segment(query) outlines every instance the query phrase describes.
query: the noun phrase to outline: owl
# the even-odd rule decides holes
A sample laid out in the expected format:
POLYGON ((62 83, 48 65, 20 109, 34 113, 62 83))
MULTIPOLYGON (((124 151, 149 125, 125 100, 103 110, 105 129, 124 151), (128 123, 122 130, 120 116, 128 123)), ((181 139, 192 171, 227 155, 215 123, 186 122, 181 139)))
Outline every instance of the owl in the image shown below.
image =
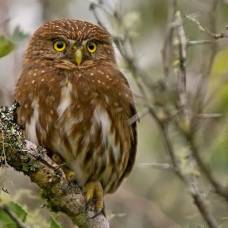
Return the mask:
POLYGON ((37 29, 32 37, 25 54, 23 63, 22 72, 16 85, 15 98, 19 105, 17 112, 17 121, 24 129, 27 139, 46 148, 50 156, 56 155, 73 174, 73 178, 82 188, 85 194, 85 198, 89 202, 93 201, 97 212, 103 208, 103 195, 114 192, 132 169, 135 160, 137 139, 136 134, 136 123, 132 123, 128 120, 136 114, 132 93, 128 83, 124 76, 118 69, 115 58, 110 35, 105 29, 88 22, 70 19, 60 19, 46 23, 37 29))

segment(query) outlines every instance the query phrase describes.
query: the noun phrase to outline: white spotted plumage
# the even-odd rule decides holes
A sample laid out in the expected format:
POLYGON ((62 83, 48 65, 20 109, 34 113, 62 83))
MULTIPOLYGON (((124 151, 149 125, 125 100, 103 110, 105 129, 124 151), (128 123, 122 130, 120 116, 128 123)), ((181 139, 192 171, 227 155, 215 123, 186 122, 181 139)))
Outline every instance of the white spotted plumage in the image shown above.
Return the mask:
POLYGON ((134 163, 136 148, 136 124, 128 125, 128 119, 136 113, 131 91, 126 80, 117 67, 110 36, 103 28, 87 22, 66 19, 49 22, 39 28, 34 34, 25 55, 22 73, 17 85, 16 94, 16 99, 20 104, 18 111, 18 123, 25 127, 27 138, 47 148, 52 154, 57 153, 61 155, 66 165, 75 171, 75 177, 79 184, 83 185, 91 181, 100 181, 105 193, 115 191, 125 176, 129 174, 134 163), (82 45, 89 40, 94 40, 97 45, 96 52, 91 55, 84 48, 82 61, 80 67, 75 63, 73 43, 82 45), (64 39, 67 43, 65 52, 60 53, 53 49, 53 39, 64 39))

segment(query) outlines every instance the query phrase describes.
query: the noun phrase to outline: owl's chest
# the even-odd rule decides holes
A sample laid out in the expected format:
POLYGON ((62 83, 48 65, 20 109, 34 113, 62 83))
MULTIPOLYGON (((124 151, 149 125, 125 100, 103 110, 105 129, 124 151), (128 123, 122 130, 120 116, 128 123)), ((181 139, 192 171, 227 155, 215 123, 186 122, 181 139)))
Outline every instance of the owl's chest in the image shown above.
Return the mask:
MULTIPOLYGON (((89 104, 80 100, 82 99, 79 95, 75 96, 72 96, 73 88, 70 83, 63 87, 58 104, 55 108, 55 115, 52 117, 45 110, 39 109, 39 103, 33 103, 33 113, 29 122, 26 123, 27 138, 40 144, 52 151, 60 154, 65 159, 67 163, 77 174, 77 179, 82 185, 90 178, 97 179, 99 176, 104 184, 113 176, 112 174, 114 170, 119 178, 122 174, 122 170, 120 169, 115 170, 115 165, 119 163, 124 167, 126 167, 128 158, 124 157, 127 155, 122 150, 128 151, 129 138, 123 134, 122 135, 118 135, 120 131, 124 131, 124 129, 119 129, 125 124, 116 115, 115 120, 108 109, 108 102, 110 99, 107 94, 105 98, 95 96, 91 98, 89 104)), ((50 106, 50 110, 54 108, 50 106)))
MULTIPOLYGON (((112 97, 106 93, 100 93, 96 89, 90 88, 86 88, 78 90, 69 80, 65 80, 61 86, 58 98, 54 93, 51 92, 45 96, 41 95, 46 91, 40 91, 39 96, 34 99, 31 105, 32 114, 25 124, 26 134, 29 140, 42 145, 61 154, 66 159, 70 160, 77 156, 84 150, 90 150, 94 149, 94 145, 99 145, 99 150, 103 151, 111 148, 116 151, 114 157, 118 156, 119 150, 118 148, 120 143, 115 141, 115 135, 118 130, 119 132, 118 125, 118 118, 113 119, 114 112, 120 112, 121 107, 116 107, 117 102, 113 102, 112 97), (51 97, 57 99, 57 102, 50 102, 51 97)), ((124 125, 120 123, 119 125, 124 125)))
MULTIPOLYGON (((119 93, 112 93, 103 87, 89 86, 89 84, 83 83, 79 85, 75 82, 66 79, 55 84, 51 82, 45 86, 41 86, 33 88, 27 88, 26 95, 18 98, 22 104, 18 115, 20 120, 24 124, 27 138, 35 143, 42 145, 48 149, 59 154, 65 159, 67 163, 77 174, 78 181, 83 184, 90 179, 100 179, 103 184, 111 182, 109 178, 120 179, 127 165, 128 159, 128 152, 131 144, 130 139, 131 131, 127 121, 128 117, 127 111, 127 105, 122 105, 122 100, 115 95, 119 93), (29 98, 31 93, 33 96, 30 102, 29 98)), ((109 186, 106 190, 108 191, 114 187, 109 186)))

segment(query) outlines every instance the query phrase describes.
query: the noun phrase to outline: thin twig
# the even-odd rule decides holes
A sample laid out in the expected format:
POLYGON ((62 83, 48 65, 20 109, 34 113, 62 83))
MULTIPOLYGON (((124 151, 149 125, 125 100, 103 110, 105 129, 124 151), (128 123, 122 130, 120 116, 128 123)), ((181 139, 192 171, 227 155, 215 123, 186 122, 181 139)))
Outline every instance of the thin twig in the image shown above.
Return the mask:
MULTIPOLYGON (((169 47, 173 45, 175 37, 175 32, 177 35, 178 43, 178 60, 179 64, 178 67, 179 79, 178 90, 181 106, 184 110, 183 114, 184 116, 183 120, 187 122, 190 127, 190 118, 189 116, 190 112, 190 108, 188 102, 186 82, 186 69, 187 47, 187 40, 184 29, 183 21, 180 12, 176 9, 177 7, 175 0, 173 3, 174 15, 173 20, 171 23, 171 28, 165 40, 165 44, 163 50, 163 60, 173 61, 169 59, 173 55, 170 55, 170 51, 165 50, 175 49, 169 47), (164 55, 168 54, 168 56, 164 55)), ((176 156, 170 136, 169 136, 167 123, 162 123, 158 121, 167 151, 171 158, 172 164, 174 165, 176 173, 187 186, 201 215, 207 223, 209 227, 214 228, 219 227, 215 219, 209 210, 201 194, 198 190, 198 182, 194 175, 183 173, 176 156)), ((164 71, 166 75, 170 75, 169 69, 165 63, 164 65, 164 71)), ((189 158, 189 163, 192 163, 189 158)))
MULTIPOLYGON (((193 106, 194 112, 199 113, 203 113, 206 106, 205 105, 205 100, 206 92, 208 89, 208 76, 210 75, 217 49, 217 42, 212 42, 210 48, 204 51, 209 53, 207 53, 208 58, 208 62, 203 64, 201 72, 201 77, 198 83, 198 85, 194 96, 193 99, 195 101, 193 106)), ((212 41, 217 41, 216 37, 222 37, 219 35, 212 36, 217 33, 217 11, 218 5, 220 1, 218 0, 212 0, 211 3, 209 13, 210 17, 209 18, 208 26, 210 26, 210 29, 207 28, 201 25, 201 23, 194 18, 193 19, 198 26, 198 29, 203 32, 207 34, 212 41)), ((192 127, 196 128, 198 120, 197 118, 196 118, 192 120, 192 127)))
POLYGON ((138 167, 147 168, 152 168, 164 170, 171 171, 173 171, 173 166, 168 163, 152 162, 142 162, 138 164, 138 167))
POLYGON ((193 181, 192 179, 190 183, 189 183, 191 186, 191 194, 194 200, 195 205, 196 205, 200 212, 202 216, 206 221, 209 227, 213 228, 217 228, 219 227, 216 220, 214 218, 208 209, 208 207, 205 202, 205 200, 202 196, 198 187, 198 185, 195 177, 193 181))
POLYGON ((216 40, 226 38, 228 38, 227 29, 227 27, 225 27, 225 32, 217 33, 215 33, 211 31, 205 26, 204 26, 196 19, 190 15, 186 15, 185 18, 196 24, 198 28, 201 32, 207 33, 210 37, 216 40))
POLYGON ((130 118, 128 120, 128 124, 131 125, 136 122, 139 121, 148 114, 149 114, 149 108, 145 108, 145 109, 141 111, 141 112, 136 114, 130 118))
POLYGON ((195 47, 197 45, 204 45, 213 44, 216 42, 213 40, 190 40, 188 41, 187 42, 187 47, 195 47))
POLYGON ((177 162, 175 152, 174 152, 170 137, 169 136, 166 128, 162 128, 164 129, 161 129, 162 135, 163 133, 164 142, 168 151, 168 152, 172 158, 172 159, 175 163, 175 171, 176 173, 180 178, 187 186, 196 205, 202 216, 207 223, 210 228, 218 228, 218 226, 217 222, 214 217, 208 209, 206 203, 205 203, 203 198, 201 195, 200 191, 198 191, 198 184, 196 179, 194 176, 190 175, 190 177, 183 173, 180 167, 179 168, 179 163, 177 162))
MULTIPOLYGON (((228 200, 228 189, 220 184, 217 180, 213 175, 211 171, 204 163, 200 155, 200 152, 197 147, 193 136, 193 131, 192 134, 185 134, 185 132, 182 132, 188 142, 193 155, 199 167, 215 189, 216 193, 228 200)), ((228 36, 226 32, 218 33, 216 33, 216 17, 215 13, 218 5, 219 4, 219 0, 213 0, 212 2, 211 9, 210 11, 213 18, 211 20, 211 24, 213 31, 211 31, 200 23, 199 21, 194 18, 190 16, 186 16, 186 18, 195 23, 198 27, 200 31, 205 32, 212 38, 216 40, 219 39, 224 38, 228 38, 228 36)), ((212 50, 212 51, 209 64, 208 69, 204 75, 203 76, 200 83, 199 84, 200 86, 197 91, 202 91, 202 90, 201 86, 206 83, 205 78, 209 75, 213 61, 216 51, 216 45, 212 50)), ((199 109, 198 110, 206 106, 203 106, 203 101, 198 104, 199 109)), ((199 93, 197 93, 196 96, 198 100, 202 100, 204 99, 199 99, 199 93)), ((226 30, 227 32, 227 28, 226 26, 226 30)))
POLYGON ((187 75, 186 70, 187 47, 187 40, 184 28, 182 16, 180 11, 176 11, 174 20, 176 25, 177 25, 176 29, 178 44, 177 42, 178 48, 178 60, 179 64, 178 75, 178 80, 177 84, 178 86, 178 90, 181 107, 183 108, 184 112, 185 121, 189 122, 190 120, 190 110, 188 102, 187 91, 186 79, 187 75))

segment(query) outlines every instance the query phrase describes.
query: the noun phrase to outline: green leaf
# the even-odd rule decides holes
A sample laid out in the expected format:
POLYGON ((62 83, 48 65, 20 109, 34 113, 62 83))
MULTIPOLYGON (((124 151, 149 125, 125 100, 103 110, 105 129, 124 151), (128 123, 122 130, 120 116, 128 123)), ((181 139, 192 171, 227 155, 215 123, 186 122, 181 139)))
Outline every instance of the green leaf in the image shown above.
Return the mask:
POLYGON ((9 228, 17 228, 17 227, 16 223, 12 220, 8 214, 2 210, 0 210, 0 227, 9 228))
MULTIPOLYGON (((23 222, 25 222, 27 216, 27 212, 18 204, 14 202, 11 202, 6 205, 5 205, 8 209, 9 210, 17 216, 17 218, 23 222)), ((17 228, 17 224, 14 221, 4 210, 0 209, 0 227, 9 228, 17 228)))
POLYGON ((62 228, 61 224, 52 216, 51 215, 51 219, 50 228, 62 228))
POLYGON ((27 212, 21 207, 22 206, 14 202, 10 202, 8 205, 9 209, 16 214, 18 218, 20 218, 21 221, 25 222, 27 216, 27 212))
POLYGON ((0 37, 0 58, 5 56, 9 54, 14 48, 14 46, 13 42, 6 38, 7 37, 1 36, 0 37))

